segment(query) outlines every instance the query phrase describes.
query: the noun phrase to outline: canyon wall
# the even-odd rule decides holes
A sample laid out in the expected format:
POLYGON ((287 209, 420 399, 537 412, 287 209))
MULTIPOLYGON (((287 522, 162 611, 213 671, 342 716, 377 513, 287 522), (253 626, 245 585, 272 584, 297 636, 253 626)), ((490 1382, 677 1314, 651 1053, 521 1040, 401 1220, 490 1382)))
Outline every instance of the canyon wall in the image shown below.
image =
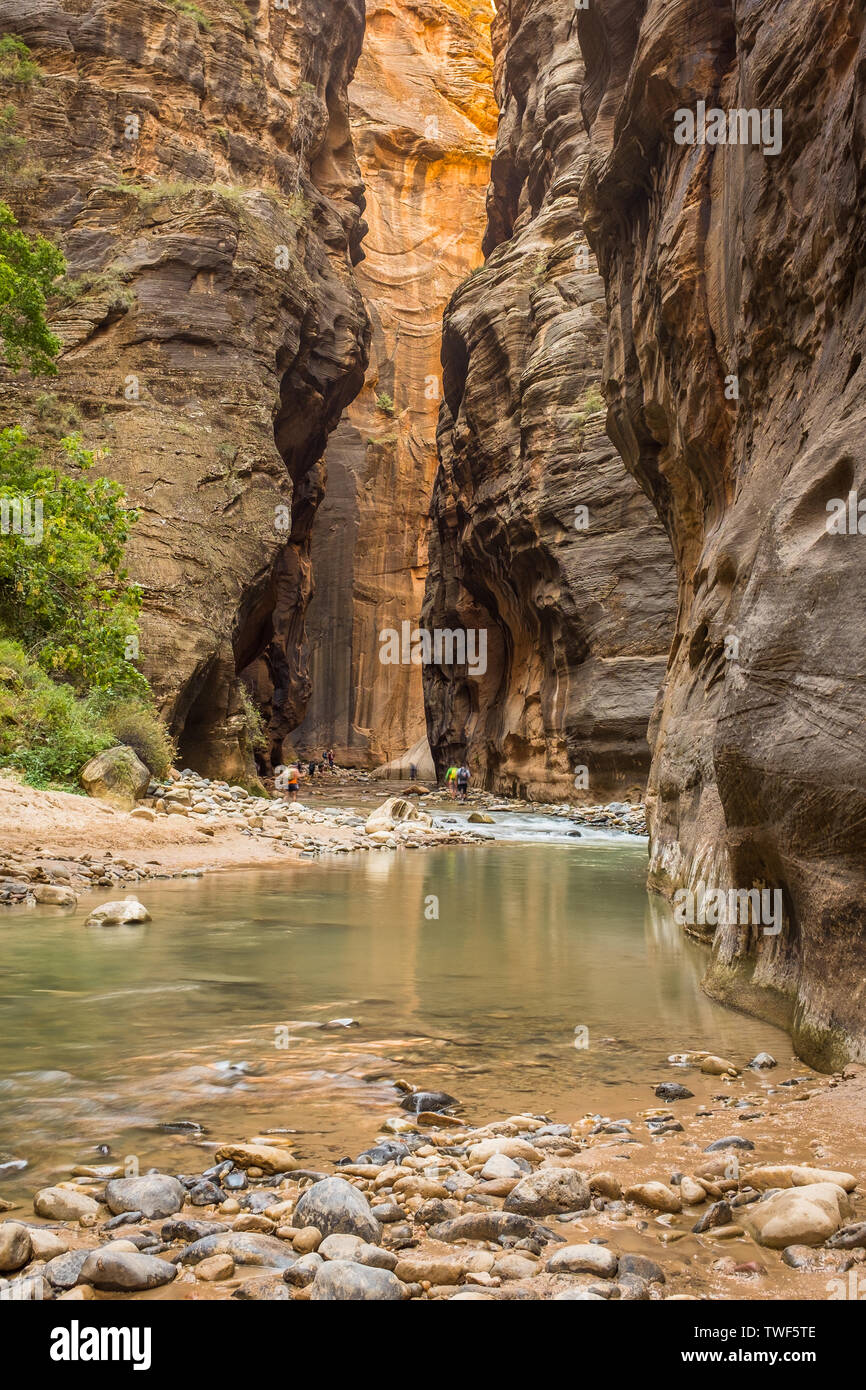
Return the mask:
POLYGON ((129 570, 145 591, 140 661, 179 740, 181 760, 203 771, 238 777, 254 768, 239 676, 245 669, 271 715, 270 757, 279 761, 283 734, 301 719, 309 692, 303 636, 304 610, 311 590, 309 536, 324 477, 321 458, 329 431, 363 382, 370 327, 352 272, 360 253, 362 189, 350 137, 346 92, 363 39, 364 0, 293 0, 282 9, 259 0, 201 0, 196 4, 139 0, 1 0, 0 29, 22 37, 41 71, 31 82, 3 81, 0 99, 15 124, 3 131, 0 189, 28 232, 42 232, 64 248, 70 274, 51 310, 51 324, 64 343, 55 382, 4 381, 2 423, 20 422, 51 452, 63 430, 77 426, 107 473, 120 479, 141 516, 129 549, 129 570))
POLYGON ((479 784, 536 798, 604 799, 642 793, 650 763, 646 729, 664 673, 673 626, 675 581, 669 540, 652 507, 628 473, 605 432, 600 385, 606 326, 603 284, 584 234, 578 196, 589 153, 579 106, 584 72, 572 6, 563 0, 513 0, 499 5, 494 30, 497 92, 501 113, 488 200, 485 265, 456 292, 446 312, 442 349, 444 402, 437 431, 441 463, 436 480, 424 623, 428 628, 481 630, 487 637, 485 672, 431 665, 424 672, 430 742, 438 767, 466 755, 479 784))
POLYGON ((577 18, 586 67, 582 106, 592 139, 584 218, 606 282, 610 329, 604 369, 610 436, 672 535, 680 593, 670 672, 657 721, 650 796, 651 882, 665 892, 766 888, 782 896, 781 930, 740 917, 703 928, 715 948, 705 987, 717 997, 789 1027, 802 1058, 829 1069, 850 1056, 866 1058, 866 799, 864 642, 866 516, 858 523, 858 500, 866 497, 866 370, 863 361, 866 296, 865 13, 854 0, 716 0, 594 0, 577 18), (725 114, 709 139, 678 143, 700 102, 725 114), (726 113, 741 110, 767 114, 761 139, 726 113))
POLYGON ((420 667, 381 664, 379 632, 419 621, 427 564, 428 513, 436 464, 435 433, 441 394, 439 361, 442 311, 454 287, 478 264, 484 227, 484 201, 496 127, 490 32, 491 0, 368 0, 364 49, 349 94, 353 139, 365 185, 367 233, 357 279, 373 323, 371 358, 364 387, 330 439, 326 456, 327 490, 313 531, 312 554, 316 591, 307 616, 312 691, 306 719, 291 740, 302 754, 333 747, 339 763, 370 768, 401 755, 426 736, 420 667))

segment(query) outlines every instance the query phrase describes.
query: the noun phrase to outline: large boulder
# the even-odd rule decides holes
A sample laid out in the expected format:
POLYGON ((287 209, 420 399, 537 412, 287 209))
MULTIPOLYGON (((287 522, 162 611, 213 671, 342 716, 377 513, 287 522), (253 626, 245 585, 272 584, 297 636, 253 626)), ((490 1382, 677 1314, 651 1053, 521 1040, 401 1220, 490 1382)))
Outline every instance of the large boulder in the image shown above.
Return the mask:
POLYGON ((176 1265, 150 1255, 121 1250, 113 1250, 110 1245, 90 1252, 82 1267, 78 1282, 91 1284, 100 1290, 136 1292, 159 1287, 174 1280, 178 1272, 176 1265))
POLYGON ((388 781, 412 779, 412 769, 414 768, 416 778, 435 785, 436 779, 435 764, 425 734, 410 750, 387 763, 376 767, 371 773, 371 778, 388 781))
POLYGON ((351 1234, 359 1236, 365 1241, 377 1244, 381 1241, 382 1227, 373 1215, 367 1199, 344 1178, 330 1177, 314 1184, 303 1193, 295 1209, 294 1222, 295 1228, 315 1227, 326 1237, 332 1234, 351 1234))
POLYGON ((150 1174, 142 1176, 109 1181, 106 1187, 106 1203, 114 1214, 137 1211, 147 1220, 170 1217, 179 1211, 184 1203, 186 1193, 184 1187, 176 1177, 157 1174, 150 1174))
POLYGON ((92 911, 85 922, 85 926, 108 926, 141 923, 151 920, 150 915, 144 906, 132 894, 123 899, 101 904, 92 911))
POLYGON ((32 1251, 30 1234, 26 1226, 14 1221, 0 1222, 0 1272, 9 1272, 18 1270, 29 1262, 32 1251))
POLYGON ((793 1245, 816 1246, 828 1240, 838 1229, 850 1212, 848 1198, 843 1189, 834 1183, 822 1182, 779 1191, 746 1210, 737 1212, 739 1221, 760 1245, 774 1249, 781 1249, 793 1245))
POLYGON ((432 827, 432 818, 425 813, 419 812, 413 804, 401 797, 390 797, 368 816, 365 826, 365 832, 369 835, 380 832, 393 830, 398 822, 411 821, 427 828, 432 827))
POLYGON ((310 1293, 311 1301, 402 1301, 408 1294, 406 1286, 390 1271, 348 1261, 339 1260, 325 1263, 318 1269, 310 1293))
POLYGON ((80 774, 80 781, 88 795, 104 800, 123 809, 131 809, 145 793, 150 781, 150 771, 132 749, 122 744, 109 748, 98 754, 85 765, 80 774))
POLYGON ((541 1217, 551 1214, 586 1209, 590 1203, 590 1191, 585 1177, 576 1170, 565 1168, 539 1169, 521 1179, 505 1199, 504 1210, 528 1216, 541 1217))
POLYGON ((71 1188, 59 1187, 48 1187, 37 1192, 34 1198, 34 1209, 36 1214, 47 1219, 66 1221, 75 1221, 84 1216, 97 1216, 99 1211, 99 1203, 85 1193, 71 1188))

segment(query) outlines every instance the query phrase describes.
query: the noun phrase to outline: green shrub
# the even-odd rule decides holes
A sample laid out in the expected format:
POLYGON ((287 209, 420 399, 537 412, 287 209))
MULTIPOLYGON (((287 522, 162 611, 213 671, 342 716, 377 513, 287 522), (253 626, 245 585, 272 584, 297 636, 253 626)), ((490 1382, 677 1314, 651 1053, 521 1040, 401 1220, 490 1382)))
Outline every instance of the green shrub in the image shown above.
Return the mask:
POLYGON ((118 742, 130 747, 158 780, 165 779, 176 757, 177 750, 166 726, 156 711, 144 701, 132 697, 110 703, 104 707, 103 723, 107 731, 113 736, 112 742, 118 742))
POLYGON ((145 695, 149 686, 131 661, 136 654, 141 592, 129 579, 123 563, 125 546, 138 513, 128 508, 121 485, 106 478, 88 479, 85 475, 95 462, 76 434, 60 441, 65 470, 53 469, 43 464, 41 451, 29 443, 21 428, 0 430, 0 503, 4 533, 0 538, 0 630, 27 645, 47 673, 72 681, 79 688, 145 695), (28 526, 21 520, 26 503, 28 526))
POLYGON ((250 750, 263 750, 267 748, 267 727, 261 711, 254 702, 252 697, 246 686, 241 683, 238 687, 239 710, 242 733, 250 750))
POLYGON ((42 237, 30 239, 20 230, 12 210, 0 201, 0 334, 6 365, 16 372, 26 365, 32 374, 52 375, 56 372, 54 360, 60 347, 60 340, 48 330, 44 314, 46 299, 51 293, 54 280, 66 270, 62 252, 42 237))
POLYGON ((27 655, 21 645, 6 639, 0 639, 0 762, 20 770, 29 784, 38 787, 57 786, 78 790, 78 775, 82 766, 97 753, 117 741, 106 729, 91 700, 78 697, 70 686, 52 681, 27 655))
POLYGON ((393 399, 389 393, 385 392, 380 392, 376 398, 376 403, 379 410, 386 414, 393 416, 395 408, 393 399))

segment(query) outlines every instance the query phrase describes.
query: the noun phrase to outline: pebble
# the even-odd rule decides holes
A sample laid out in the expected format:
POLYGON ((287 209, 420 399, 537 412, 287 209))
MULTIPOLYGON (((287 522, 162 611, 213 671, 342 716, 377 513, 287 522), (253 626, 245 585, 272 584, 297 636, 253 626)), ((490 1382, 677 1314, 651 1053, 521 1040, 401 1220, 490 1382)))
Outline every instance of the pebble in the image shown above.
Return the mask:
POLYGON ((680 1212, 682 1208, 682 1199, 676 1190, 660 1182, 652 1181, 628 1187, 624 1193, 626 1201, 635 1202, 661 1212, 675 1214, 680 1212))

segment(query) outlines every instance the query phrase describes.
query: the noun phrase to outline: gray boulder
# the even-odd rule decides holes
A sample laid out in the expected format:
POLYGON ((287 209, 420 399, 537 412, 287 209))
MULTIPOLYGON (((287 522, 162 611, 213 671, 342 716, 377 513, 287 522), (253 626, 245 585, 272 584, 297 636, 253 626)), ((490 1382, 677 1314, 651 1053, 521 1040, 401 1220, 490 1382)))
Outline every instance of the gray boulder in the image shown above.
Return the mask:
POLYGON ((297 1204, 294 1214, 295 1228, 314 1226, 326 1237, 335 1234, 355 1235, 367 1242, 380 1244, 382 1236, 382 1227, 373 1215, 366 1197, 343 1178, 330 1177, 314 1184, 303 1193, 297 1204))
POLYGON ((348 1261, 337 1260, 323 1264, 317 1272, 310 1293, 310 1301, 402 1301, 407 1295, 406 1286, 390 1271, 348 1261))
POLYGON ((178 1179, 167 1175, 149 1174, 143 1176, 111 1180, 106 1187, 106 1203, 114 1214, 137 1211, 147 1220, 171 1217, 180 1210, 185 1200, 185 1189, 178 1179))
POLYGON ((535 1217, 541 1217, 551 1214, 585 1209, 590 1205, 591 1195, 585 1176, 575 1170, 566 1168, 546 1169, 542 1168, 520 1180, 504 1200, 504 1211, 535 1217))
POLYGON ((104 800, 122 809, 130 809, 144 796, 150 781, 149 770, 132 749, 125 745, 116 745, 98 754, 85 765, 80 774, 80 781, 88 795, 104 800))
POLYGON ((113 1251, 110 1246, 90 1252, 82 1267, 79 1282, 88 1283, 101 1290, 137 1292, 156 1288, 171 1282, 177 1275, 177 1266, 154 1256, 124 1251, 113 1251))

